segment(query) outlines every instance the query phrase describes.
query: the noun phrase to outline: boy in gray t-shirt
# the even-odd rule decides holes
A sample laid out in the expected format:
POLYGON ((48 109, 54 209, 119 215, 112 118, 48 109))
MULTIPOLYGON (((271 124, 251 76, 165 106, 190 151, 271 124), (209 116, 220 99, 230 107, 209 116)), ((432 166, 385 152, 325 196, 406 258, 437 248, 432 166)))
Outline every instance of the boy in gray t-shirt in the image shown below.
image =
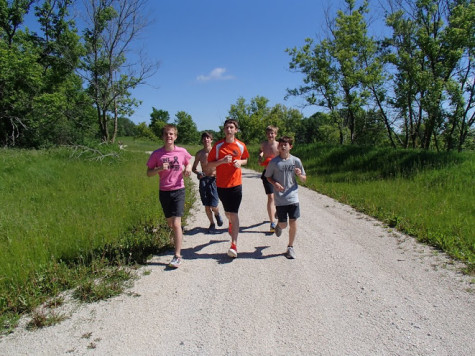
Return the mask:
POLYGON ((300 159, 290 154, 290 151, 293 147, 293 142, 291 138, 287 136, 283 136, 278 141, 278 147, 279 155, 272 159, 267 166, 265 175, 267 179, 274 187, 274 197, 278 222, 275 231, 276 236, 280 236, 282 232, 287 226, 287 215, 289 219, 289 242, 285 256, 290 259, 296 258, 293 245, 297 231, 297 220, 300 216, 297 177, 304 183, 306 180, 306 174, 300 159))

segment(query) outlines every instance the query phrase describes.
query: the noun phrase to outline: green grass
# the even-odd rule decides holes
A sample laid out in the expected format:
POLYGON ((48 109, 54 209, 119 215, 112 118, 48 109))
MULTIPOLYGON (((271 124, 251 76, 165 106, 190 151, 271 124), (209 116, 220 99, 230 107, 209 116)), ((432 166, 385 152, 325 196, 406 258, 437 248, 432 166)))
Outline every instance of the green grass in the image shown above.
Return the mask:
MULTIPOLYGON (((63 148, 46 151, 0 150, 0 194, 2 201, 0 212, 0 319, 4 329, 9 329, 21 314, 32 311, 43 302, 63 290, 90 283, 91 278, 102 278, 109 265, 142 263, 153 253, 170 246, 169 232, 158 201, 158 180, 146 176, 146 162, 148 158, 141 146, 159 146, 138 142, 136 152, 122 151, 112 146, 99 146, 94 149, 102 151, 102 155, 92 151, 63 148)), ((186 211, 191 207, 194 196, 188 188, 187 194, 186 211)))
MULTIPOLYGON (((125 150, 129 152, 147 152, 155 150, 163 146, 163 142, 161 140, 154 142, 148 140, 132 138, 133 137, 121 137, 117 139, 117 142, 121 141, 125 146, 126 144, 125 150)), ((177 145, 186 148, 190 154, 194 156, 197 151, 202 148, 202 145, 197 144, 193 145, 188 144, 184 145, 177 143, 177 145)))
MULTIPOLYGON (((392 227, 416 237, 420 241, 436 247, 446 252, 451 256, 466 263, 468 272, 473 274, 475 261, 475 152, 458 153, 454 152, 444 153, 410 150, 375 149, 366 147, 346 146, 333 147, 316 145, 295 146, 292 153, 302 159, 307 175, 306 186, 354 207, 358 210, 375 217, 392 227)), ((251 145, 249 168, 260 170, 255 159, 258 148, 251 145)))
MULTIPOLYGON (((32 328, 61 321, 62 316, 35 308, 53 299, 66 289, 74 289, 77 299, 88 301, 106 298, 121 292, 123 283, 130 278, 123 266, 144 262, 151 254, 170 247, 169 232, 158 201, 158 180, 146 177, 147 152, 156 149, 163 143, 123 138, 127 150, 119 150, 116 145, 94 147, 96 151, 81 149, 62 148, 46 151, 0 150, 0 194, 2 201, 0 207, 0 322, 3 330, 10 330, 23 313, 33 313, 32 328)), ((302 159, 308 175, 307 186, 350 205, 385 222, 390 226, 415 236, 421 241, 437 247, 467 264, 467 270, 473 273, 475 262, 475 153, 469 152, 464 154, 401 150, 376 149, 350 146, 332 147, 316 145, 296 146, 292 153, 302 159)), ((247 167, 260 171, 257 161, 258 145, 248 146, 251 156, 247 167)), ((188 212, 195 198, 188 181, 186 212, 188 212)), ((185 146, 192 155, 199 149, 200 145, 185 146)))

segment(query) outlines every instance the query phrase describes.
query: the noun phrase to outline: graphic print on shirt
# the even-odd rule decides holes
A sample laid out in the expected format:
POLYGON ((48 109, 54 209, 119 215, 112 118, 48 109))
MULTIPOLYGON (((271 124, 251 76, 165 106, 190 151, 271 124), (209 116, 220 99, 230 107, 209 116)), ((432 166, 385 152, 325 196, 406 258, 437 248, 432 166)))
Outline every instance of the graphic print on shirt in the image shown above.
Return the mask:
POLYGON ((286 164, 288 165, 283 165, 283 171, 288 172, 293 172, 295 169, 295 164, 286 164))
POLYGON ((178 160, 178 156, 174 156, 172 161, 171 157, 166 157, 162 158, 162 163, 168 163, 169 165, 169 169, 172 170, 176 171, 180 170, 180 165, 178 160))

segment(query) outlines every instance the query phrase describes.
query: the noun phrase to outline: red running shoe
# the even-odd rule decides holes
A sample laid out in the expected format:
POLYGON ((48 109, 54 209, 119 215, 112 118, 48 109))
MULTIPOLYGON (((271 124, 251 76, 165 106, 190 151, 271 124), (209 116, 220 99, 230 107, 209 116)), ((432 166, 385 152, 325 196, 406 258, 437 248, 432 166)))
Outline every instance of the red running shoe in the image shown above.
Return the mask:
POLYGON ((228 256, 232 258, 236 258, 237 256, 237 248, 235 244, 231 244, 231 246, 227 253, 228 256))

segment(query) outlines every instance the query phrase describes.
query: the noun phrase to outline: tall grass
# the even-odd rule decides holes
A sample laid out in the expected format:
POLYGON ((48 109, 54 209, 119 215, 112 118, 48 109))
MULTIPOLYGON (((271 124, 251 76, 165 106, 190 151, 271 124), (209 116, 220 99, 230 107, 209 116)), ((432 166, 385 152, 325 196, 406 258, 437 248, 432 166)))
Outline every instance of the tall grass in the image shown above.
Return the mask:
MULTIPOLYGON (((348 204, 359 210, 386 222, 389 226, 416 237, 421 241, 434 246, 446 252, 453 257, 467 263, 469 271, 473 273, 475 261, 475 156, 473 152, 462 153, 450 152, 439 153, 427 151, 382 149, 352 146, 331 147, 316 144, 300 146, 296 144, 292 153, 302 159, 307 175, 306 186, 348 204)), ((257 147, 250 147, 251 159, 249 167, 257 169, 256 155, 257 147)))
MULTIPOLYGON (((19 314, 29 311, 45 299, 61 290, 75 286, 81 273, 91 273, 98 260, 107 260, 111 263, 124 263, 143 262, 147 256, 169 245, 169 232, 158 201, 158 179, 150 179, 145 175, 148 156, 144 151, 130 152, 101 147, 102 155, 89 151, 74 151, 65 148, 45 151, 0 150, 0 195, 2 200, 0 213, 0 314, 9 313, 19 314)), ((186 212, 192 204, 194 196, 188 188, 186 212)))

